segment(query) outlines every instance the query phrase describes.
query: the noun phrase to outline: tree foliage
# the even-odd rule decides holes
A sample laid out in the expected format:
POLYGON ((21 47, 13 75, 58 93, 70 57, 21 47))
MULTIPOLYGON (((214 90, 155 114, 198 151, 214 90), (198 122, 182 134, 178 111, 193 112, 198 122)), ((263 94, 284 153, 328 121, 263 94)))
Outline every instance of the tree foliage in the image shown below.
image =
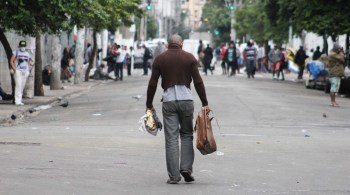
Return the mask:
POLYGON ((301 0, 290 1, 288 0, 265 0, 265 10, 271 23, 275 25, 279 25, 288 24, 292 26, 295 34, 299 34, 303 30, 316 33, 322 36, 331 36, 334 42, 338 36, 342 34, 346 34, 350 32, 350 22, 348 19, 350 16, 350 1, 346 0, 335 0, 331 1, 327 0, 307 0, 309 1, 301 0))
POLYGON ((148 14, 147 17, 147 38, 149 39, 156 38, 157 34, 157 31, 158 29, 156 20, 153 15, 148 14))
POLYGON ((129 25, 132 23, 132 16, 136 14, 141 14, 142 12, 138 7, 141 0, 2 0, 0 3, 0 39, 5 49, 8 59, 11 57, 12 50, 4 34, 4 32, 10 29, 25 35, 36 36, 41 33, 53 33, 58 34, 65 30, 71 30, 75 24, 80 28, 83 27, 88 27, 93 29, 95 36, 97 31, 98 32, 104 29, 108 29, 114 31, 120 24, 129 25))
POLYGON ((231 28, 230 26, 231 22, 230 11, 225 5, 224 1, 210 0, 208 0, 204 7, 203 8, 202 21, 203 25, 202 26, 201 31, 210 31, 213 35, 215 30, 219 31, 219 36, 214 36, 213 38, 214 40, 217 44, 221 42, 226 42, 230 41, 230 34, 231 28))

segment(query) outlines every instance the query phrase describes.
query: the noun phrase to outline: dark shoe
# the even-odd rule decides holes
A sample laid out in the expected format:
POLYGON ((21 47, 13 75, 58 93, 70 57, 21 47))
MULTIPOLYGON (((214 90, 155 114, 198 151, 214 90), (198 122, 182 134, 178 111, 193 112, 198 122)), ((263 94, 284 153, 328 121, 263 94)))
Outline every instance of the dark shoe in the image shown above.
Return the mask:
POLYGON ((13 98, 13 96, 9 94, 6 94, 3 99, 4 100, 12 100, 13 98))
POLYGON ((196 181, 195 180, 193 176, 192 176, 190 171, 182 171, 180 172, 182 176, 183 176, 185 181, 188 182, 196 181))

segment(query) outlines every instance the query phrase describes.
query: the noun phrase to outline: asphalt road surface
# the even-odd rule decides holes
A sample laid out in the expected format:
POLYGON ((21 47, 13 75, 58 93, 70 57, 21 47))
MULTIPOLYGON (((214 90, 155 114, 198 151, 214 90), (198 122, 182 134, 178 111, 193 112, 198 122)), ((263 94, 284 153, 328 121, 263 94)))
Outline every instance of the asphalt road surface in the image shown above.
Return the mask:
MULTIPOLYGON (((0 194, 51 194, 194 194, 350 194, 350 119, 350 102, 348 98, 337 97, 340 108, 329 107, 330 97, 322 91, 304 89, 303 84, 286 81, 273 81, 268 77, 257 75, 257 79, 247 79, 244 75, 228 78, 215 71, 214 75, 203 76, 205 83, 209 105, 214 112, 215 119, 213 123, 218 149, 216 153, 204 157, 195 148, 194 183, 188 184, 183 181, 176 185, 166 184, 167 176, 165 161, 164 138, 163 131, 156 136, 139 131, 138 119, 145 113, 146 90, 149 77, 136 75, 126 78, 121 82, 108 82, 78 96, 70 98, 68 107, 55 106, 37 113, 32 117, 24 118, 22 123, 12 127, 0 127, 0 194), (131 97, 142 94, 139 100, 131 97)), ((161 119, 161 96, 162 90, 158 88, 154 101, 155 107, 161 119)), ((193 86, 195 101, 195 113, 200 109, 201 104, 193 86)))

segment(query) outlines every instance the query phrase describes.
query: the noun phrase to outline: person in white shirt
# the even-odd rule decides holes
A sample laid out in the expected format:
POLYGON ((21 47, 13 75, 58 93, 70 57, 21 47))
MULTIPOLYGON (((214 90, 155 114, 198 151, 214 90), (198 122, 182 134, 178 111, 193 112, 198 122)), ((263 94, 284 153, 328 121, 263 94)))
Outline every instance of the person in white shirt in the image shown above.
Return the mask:
POLYGON ((12 56, 10 60, 11 67, 10 71, 14 76, 16 86, 15 87, 15 104, 20 106, 24 105, 22 101, 23 91, 32 65, 31 66, 32 60, 30 54, 26 50, 26 41, 20 41, 19 44, 19 49, 14 51, 12 56), (15 60, 17 60, 17 63, 15 63, 15 60))
POLYGON ((124 48, 123 44, 118 50, 118 53, 120 50, 120 54, 117 59, 117 63, 119 64, 118 68, 119 66, 119 76, 120 74, 119 78, 121 82, 123 79, 123 69, 125 61, 125 59, 127 52, 124 48))
POLYGON ((116 48, 117 48, 116 55, 117 56, 116 59, 116 65, 114 70, 115 72, 116 81, 118 80, 122 80, 123 78, 123 70, 122 72, 124 56, 125 55, 120 45, 117 45, 116 48))

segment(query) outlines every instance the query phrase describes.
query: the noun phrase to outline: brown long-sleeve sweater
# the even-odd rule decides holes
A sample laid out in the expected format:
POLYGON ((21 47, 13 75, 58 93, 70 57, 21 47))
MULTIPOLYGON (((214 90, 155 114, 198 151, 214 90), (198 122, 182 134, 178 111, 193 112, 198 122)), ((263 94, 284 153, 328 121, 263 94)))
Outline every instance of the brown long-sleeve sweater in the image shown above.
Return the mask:
POLYGON ((159 77, 163 78, 161 79, 161 85, 164 90, 176 85, 186 85, 189 89, 193 78, 194 85, 198 95, 200 98, 203 106, 208 106, 204 84, 202 79, 199 73, 198 66, 198 62, 193 55, 185 51, 177 44, 170 44, 167 51, 164 52, 156 57, 152 65, 152 72, 151 77, 149 81, 147 92, 147 97, 146 104, 147 108, 151 108, 154 106, 152 104, 156 90, 159 77))

